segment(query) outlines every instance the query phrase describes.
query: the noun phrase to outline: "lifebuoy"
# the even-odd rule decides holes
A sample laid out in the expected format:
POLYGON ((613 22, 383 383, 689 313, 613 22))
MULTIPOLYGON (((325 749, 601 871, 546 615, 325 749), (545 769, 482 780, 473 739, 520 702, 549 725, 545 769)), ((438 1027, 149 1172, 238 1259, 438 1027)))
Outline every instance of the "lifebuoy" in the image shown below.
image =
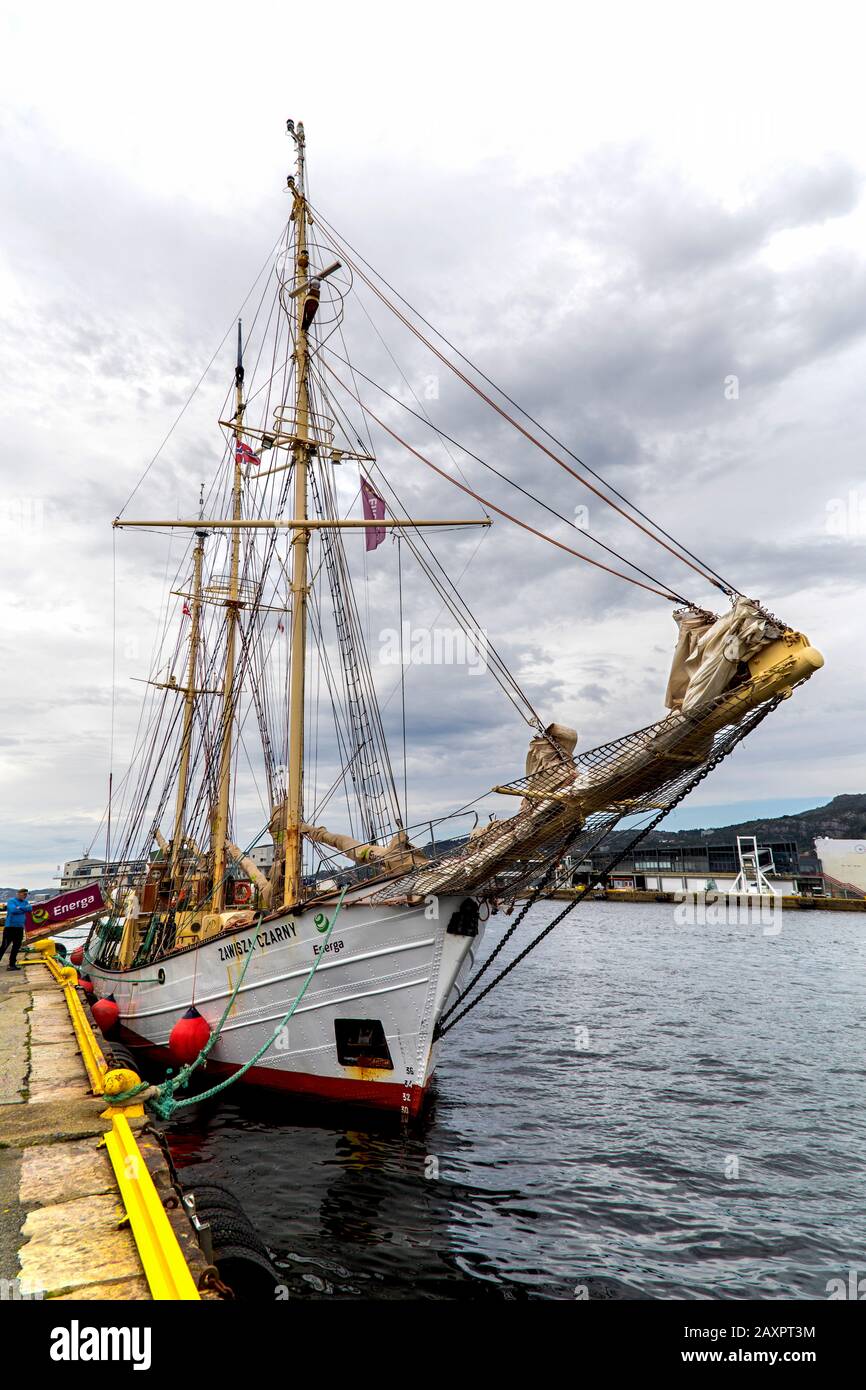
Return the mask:
POLYGON ((235 904, 250 902, 252 896, 252 892, 250 883, 243 881, 235 881, 233 897, 235 904))

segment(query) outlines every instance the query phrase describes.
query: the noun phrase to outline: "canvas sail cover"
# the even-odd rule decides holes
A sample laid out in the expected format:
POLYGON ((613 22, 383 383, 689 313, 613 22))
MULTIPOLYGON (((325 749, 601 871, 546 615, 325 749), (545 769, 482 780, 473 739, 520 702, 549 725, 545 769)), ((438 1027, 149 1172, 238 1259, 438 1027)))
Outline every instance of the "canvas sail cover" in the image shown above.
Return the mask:
POLYGON ((736 677, 742 663, 746 663, 771 641, 782 635, 782 629, 749 599, 740 596, 729 613, 719 618, 703 612, 678 610, 673 615, 679 629, 679 636, 673 659, 665 700, 668 709, 686 712, 722 694, 736 677))
POLYGON ((670 710, 680 710, 689 685, 690 676, 688 663, 696 651, 698 639, 709 631, 716 620, 715 615, 690 610, 680 609, 673 612, 673 617, 678 627, 678 639, 673 656, 669 678, 664 700, 665 706, 670 710))
POLYGON ((526 776, 529 777, 537 773, 570 760, 577 743, 577 734, 575 730, 562 724, 552 723, 545 728, 544 735, 538 735, 531 740, 526 759, 526 776))
POLYGON ((410 844, 405 830, 398 831, 386 846, 357 841, 354 837, 329 830, 323 826, 315 827, 304 824, 301 828, 302 832, 310 841, 329 846, 359 864, 375 864, 387 872, 402 872, 426 863, 426 854, 410 844))

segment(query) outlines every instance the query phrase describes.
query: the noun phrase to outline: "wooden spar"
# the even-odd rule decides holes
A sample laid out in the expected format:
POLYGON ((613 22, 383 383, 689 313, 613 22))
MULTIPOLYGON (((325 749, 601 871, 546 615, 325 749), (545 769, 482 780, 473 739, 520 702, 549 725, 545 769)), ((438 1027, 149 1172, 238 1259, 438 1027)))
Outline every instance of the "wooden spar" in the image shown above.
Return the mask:
POLYGON ((127 527, 162 527, 191 529, 203 526, 212 529, 259 529, 276 528, 302 531, 307 530, 335 528, 343 529, 382 528, 447 527, 458 526, 491 526, 491 518, 471 519, 391 519, 387 518, 380 520, 300 518, 286 519, 213 519, 193 521, 189 520, 115 520, 114 527, 120 529, 127 527))

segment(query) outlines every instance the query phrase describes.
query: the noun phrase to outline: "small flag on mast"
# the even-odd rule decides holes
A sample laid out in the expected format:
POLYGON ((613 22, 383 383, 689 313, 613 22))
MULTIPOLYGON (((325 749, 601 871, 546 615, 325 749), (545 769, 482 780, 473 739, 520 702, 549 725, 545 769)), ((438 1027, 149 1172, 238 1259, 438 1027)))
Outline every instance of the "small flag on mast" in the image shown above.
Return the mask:
POLYGON ((236 441, 236 460, 239 465, 248 464, 259 465, 261 460, 244 441, 236 441))
MULTIPOLYGON (((360 483, 364 518, 368 521, 382 521, 385 516, 386 505, 384 500, 365 477, 361 474, 360 483)), ((384 527, 367 527, 365 531, 365 551, 375 550, 384 541, 386 533, 384 527)))
POLYGON ((278 618, 277 627, 277 631, 281 633, 285 631, 283 623, 281 618, 278 618))
POLYGON ((182 612, 184 616, 191 616, 191 611, 188 602, 184 600, 182 612))

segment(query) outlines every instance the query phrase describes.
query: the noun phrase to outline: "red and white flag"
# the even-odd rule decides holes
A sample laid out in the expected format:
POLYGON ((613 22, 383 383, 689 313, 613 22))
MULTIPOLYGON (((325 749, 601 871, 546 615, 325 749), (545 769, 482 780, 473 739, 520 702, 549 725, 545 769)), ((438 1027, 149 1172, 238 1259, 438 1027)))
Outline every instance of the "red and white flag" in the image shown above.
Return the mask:
POLYGON ((259 465, 261 461, 259 456, 254 453, 250 446, 243 441, 236 441, 236 460, 239 465, 248 464, 259 465))
POLYGON ((278 618, 277 627, 277 631, 281 633, 285 631, 283 623, 281 618, 278 618))
MULTIPOLYGON (((370 521, 384 521, 386 506, 385 501, 362 474, 360 482, 364 519, 370 521)), ((384 541, 386 534, 385 527, 367 527, 365 531, 365 549, 369 551, 374 550, 384 541)))
POLYGON ((191 616, 191 611, 187 601, 184 600, 182 612, 184 616, 191 616))

